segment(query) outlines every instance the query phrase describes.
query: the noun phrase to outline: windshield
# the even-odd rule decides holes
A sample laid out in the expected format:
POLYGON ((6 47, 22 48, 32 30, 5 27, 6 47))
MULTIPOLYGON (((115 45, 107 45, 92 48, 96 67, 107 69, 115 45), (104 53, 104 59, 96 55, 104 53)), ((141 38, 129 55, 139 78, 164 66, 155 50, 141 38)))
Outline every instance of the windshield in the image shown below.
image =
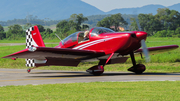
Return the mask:
POLYGON ((91 33, 91 38, 93 36, 97 36, 102 33, 104 33, 115 32, 113 30, 106 28, 101 27, 97 27, 93 29, 91 33))
POLYGON ((62 41, 63 44, 68 44, 69 42, 73 42, 77 41, 77 36, 79 32, 76 32, 72 34, 67 37, 63 40, 62 41))

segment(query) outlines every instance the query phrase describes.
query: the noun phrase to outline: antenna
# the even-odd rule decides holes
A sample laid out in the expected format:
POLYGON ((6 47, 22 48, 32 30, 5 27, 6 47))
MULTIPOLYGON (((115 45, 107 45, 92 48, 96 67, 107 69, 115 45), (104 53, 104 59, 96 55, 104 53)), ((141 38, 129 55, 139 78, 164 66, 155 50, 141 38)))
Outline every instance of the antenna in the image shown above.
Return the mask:
POLYGON ((55 34, 62 43, 63 43, 62 39, 55 33, 55 34))

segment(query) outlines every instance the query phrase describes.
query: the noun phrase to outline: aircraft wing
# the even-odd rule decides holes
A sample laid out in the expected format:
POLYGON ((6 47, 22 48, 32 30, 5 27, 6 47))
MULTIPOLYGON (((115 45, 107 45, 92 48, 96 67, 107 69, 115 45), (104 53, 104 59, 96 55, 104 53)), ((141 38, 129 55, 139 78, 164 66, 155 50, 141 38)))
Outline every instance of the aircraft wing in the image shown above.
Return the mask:
MULTIPOLYGON (((149 52, 150 56, 151 55, 157 54, 165 52, 172 50, 173 50, 179 47, 178 45, 170 45, 166 46, 161 46, 153 47, 149 47, 147 48, 149 52)), ((141 49, 139 49, 134 52, 135 53, 141 53, 144 51, 141 49)))
POLYGON ((46 64, 40 64, 40 62, 36 62, 40 65, 54 65, 71 66, 77 66, 81 61, 82 60, 90 59, 93 58, 105 55, 106 54, 102 51, 97 51, 85 50, 81 50, 66 48, 58 48, 42 47, 31 47, 12 54, 4 57, 2 58, 10 58, 14 59, 19 58, 31 59, 40 60, 38 61, 43 60, 43 61, 47 60, 46 64))
POLYGON ((102 56, 106 54, 104 52, 87 50, 81 50, 66 48, 58 48, 42 47, 30 47, 32 48, 25 49, 20 51, 4 57, 2 58, 24 58, 33 59, 37 59, 41 60, 42 59, 46 59, 47 57, 56 58, 65 58, 70 59, 68 58, 75 59, 83 59, 95 57, 102 56))

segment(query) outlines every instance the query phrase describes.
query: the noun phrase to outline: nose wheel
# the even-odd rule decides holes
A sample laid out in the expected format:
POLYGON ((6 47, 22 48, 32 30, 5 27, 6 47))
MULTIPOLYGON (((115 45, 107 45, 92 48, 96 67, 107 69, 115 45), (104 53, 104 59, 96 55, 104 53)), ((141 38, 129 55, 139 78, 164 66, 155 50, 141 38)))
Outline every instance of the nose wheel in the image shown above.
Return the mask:
POLYGON ((145 65, 141 64, 137 64, 136 66, 133 66, 127 70, 133 72, 136 74, 142 74, 146 69, 145 65))
POLYGON ((133 52, 131 53, 130 54, 133 66, 127 70, 133 72, 136 74, 142 74, 146 69, 145 65, 141 64, 136 64, 135 57, 134 58, 134 53, 133 52))

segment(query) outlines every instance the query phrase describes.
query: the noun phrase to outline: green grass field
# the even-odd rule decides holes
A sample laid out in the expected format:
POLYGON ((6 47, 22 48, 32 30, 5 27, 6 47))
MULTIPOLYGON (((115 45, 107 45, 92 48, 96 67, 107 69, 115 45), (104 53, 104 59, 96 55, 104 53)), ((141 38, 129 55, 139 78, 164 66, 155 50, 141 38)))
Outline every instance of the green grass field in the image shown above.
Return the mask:
POLYGON ((179 101, 180 95, 180 81, 147 81, 143 82, 100 82, 82 83, 78 83, 58 84, 54 84, 36 85, 16 86, 12 86, 0 87, 0 97, 1 101, 53 101, 65 101, 63 100, 70 101, 121 101, 179 101))
MULTIPOLYGON (((15 86, 10 86, 0 87, 0 101, 19 101, 23 100, 28 101, 57 101, 66 100, 70 101, 74 100, 83 101, 81 100, 111 101, 115 101, 119 100, 124 101, 132 101, 130 100, 137 101, 179 101, 180 95, 180 81, 146 81, 142 82, 102 82, 80 83, 56 84, 37 85, 15 86)), ((157 72, 161 73, 163 72, 167 73, 180 72, 180 49, 178 49, 168 52, 151 56, 151 63, 145 63, 140 57, 136 57, 137 62, 145 64, 147 68, 146 72, 157 72)), ((180 46, 180 38, 157 38, 149 37, 146 42, 148 47, 166 45, 176 44, 180 46)), ((38 69, 61 70, 80 71, 84 71, 88 68, 92 66, 97 64, 97 61, 92 63, 82 63, 77 67, 52 66, 48 67, 42 67, 38 69)), ((25 59, 17 59, 16 61, 9 59, 4 59, 0 58, 0 68, 18 68, 25 69, 25 59)), ((128 68, 132 66, 130 59, 126 63, 109 65, 105 66, 105 71, 127 71, 128 68)), ((5 46, 1 45, 0 48, 0 57, 16 52, 25 48, 25 45, 15 46, 5 46)), ((45 42, 52 43, 56 42, 58 44, 47 44, 46 47, 53 47, 58 45, 59 40, 45 40, 45 42)), ((23 43, 25 40, 15 41, 1 40, 0 43, 23 43)))

